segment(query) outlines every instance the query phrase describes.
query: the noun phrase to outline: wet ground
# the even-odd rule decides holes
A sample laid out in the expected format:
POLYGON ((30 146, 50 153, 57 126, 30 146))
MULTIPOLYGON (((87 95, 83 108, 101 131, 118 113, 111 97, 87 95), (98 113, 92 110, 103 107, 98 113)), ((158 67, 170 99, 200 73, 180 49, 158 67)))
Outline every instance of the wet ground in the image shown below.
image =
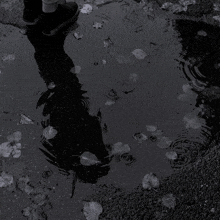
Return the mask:
MULTIPOLYGON (((163 1, 142 2, 138 3, 127 1, 105 3, 99 1, 86 3, 93 6, 93 11, 88 14, 81 12, 78 21, 53 38, 42 35, 40 26, 26 28, 21 20, 22 6, 16 1, 10 4, 6 1, 0 5, 4 15, 2 19, 0 40, 1 50, 0 75, 1 79, 0 114, 2 124, 1 133, 1 190, 1 219, 90 219, 85 217, 85 205, 92 201, 99 202, 103 209, 99 219, 156 219, 169 218, 169 210, 174 210, 180 204, 181 194, 173 189, 165 188, 172 180, 176 185, 181 175, 181 169, 191 168, 218 143, 219 121, 219 45, 220 30, 217 21, 212 17, 218 15, 218 11, 213 10, 213 1, 188 6, 188 10, 177 15, 161 9, 163 1), (151 173, 152 182, 147 185, 155 189, 144 189, 144 176, 151 173), (138 211, 132 211, 132 199, 137 204, 137 197, 141 198, 138 211), (124 210, 126 198, 129 209, 128 213, 124 210), (145 196, 152 197, 152 202, 146 201, 145 196), (157 180, 161 186, 157 189, 157 180), (143 208, 146 203, 148 208, 143 208), (176 180, 171 179, 176 176, 176 180)), ((182 179, 187 175, 182 172, 182 179)))

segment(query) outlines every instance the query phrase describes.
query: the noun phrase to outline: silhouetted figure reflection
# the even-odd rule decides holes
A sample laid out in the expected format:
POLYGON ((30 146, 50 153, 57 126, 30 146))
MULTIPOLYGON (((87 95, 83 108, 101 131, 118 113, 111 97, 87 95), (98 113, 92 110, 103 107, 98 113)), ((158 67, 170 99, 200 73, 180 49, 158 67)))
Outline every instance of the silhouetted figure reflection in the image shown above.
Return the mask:
POLYGON ((43 139, 42 143, 45 149, 41 149, 48 158, 47 160, 68 173, 72 170, 74 171, 78 179, 84 182, 95 183, 99 177, 107 175, 109 168, 109 161, 108 152, 103 142, 102 134, 102 130, 100 126, 100 122, 98 117, 89 115, 88 110, 88 100, 82 95, 87 92, 81 90, 81 86, 76 75, 70 71, 74 66, 73 62, 65 52, 63 47, 65 38, 65 34, 58 35, 52 38, 43 36, 36 28, 32 29, 29 28, 27 32, 28 38, 34 47, 35 49, 35 58, 38 65, 40 74, 47 85, 54 81, 55 87, 44 92, 37 103, 37 107, 44 105, 43 112, 43 116, 49 116, 48 120, 42 123, 44 128, 50 125, 58 131, 57 135, 52 139, 49 140, 43 139), (95 155, 101 163, 89 166, 85 166, 80 163, 80 155, 87 151, 95 155))

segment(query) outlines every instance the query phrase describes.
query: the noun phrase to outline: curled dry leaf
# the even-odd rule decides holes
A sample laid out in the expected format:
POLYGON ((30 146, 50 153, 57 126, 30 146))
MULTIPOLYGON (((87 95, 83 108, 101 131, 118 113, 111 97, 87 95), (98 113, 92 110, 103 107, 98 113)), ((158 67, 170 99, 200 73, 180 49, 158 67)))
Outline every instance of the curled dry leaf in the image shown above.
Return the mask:
POLYGON ((128 144, 123 144, 122 142, 118 142, 113 145, 112 146, 112 152, 111 150, 112 155, 122 155, 122 154, 130 152, 130 148, 128 144))
POLYGON ((114 45, 114 44, 110 38, 109 36, 106 40, 105 38, 103 42, 104 43, 104 47, 107 48, 109 48, 114 45))
POLYGON ((3 171, 1 174, 0 179, 0 187, 6 187, 12 184, 13 184, 13 176, 9 174, 8 174, 3 171))
POLYGON ((132 54, 138 59, 143 59, 148 55, 141 49, 134 49, 136 50, 132 51, 132 54))
POLYGON ((158 144, 157 142, 157 146, 161 148, 162 149, 168 148, 171 144, 172 142, 169 138, 164 136, 165 137, 162 137, 160 138, 158 144))
POLYGON ((143 179, 142 181, 142 185, 144 189, 152 190, 150 189, 154 188, 158 188, 159 186, 159 180, 156 176, 155 174, 151 173, 150 174, 146 174, 143 179))
POLYGON ((85 166, 91 166, 97 164, 101 163, 100 162, 97 157, 93 154, 89 152, 84 152, 80 157, 80 163, 85 166))
POLYGON ((139 142, 140 143, 141 143, 149 138, 144 134, 142 133, 135 133, 133 136, 133 138, 139 142))
POLYGON ((25 115, 23 114, 21 114, 20 124, 34 124, 34 122, 29 118, 25 115))
POLYGON ((86 220, 97 220, 99 219, 99 215, 103 212, 103 208, 102 208, 101 204, 97 203, 99 202, 95 202, 91 201, 93 202, 84 202, 83 213, 86 218, 86 220))
POLYGON ((80 11, 81 13, 88 14, 92 12, 93 8, 90 4, 84 4, 81 10, 80 11))
POLYGON ((157 126, 153 125, 146 125, 147 131, 154 132, 157 130, 157 126))
POLYGON ((177 158, 177 153, 174 151, 169 151, 171 152, 167 152, 165 155, 168 159, 172 160, 176 160, 177 158))
POLYGON ((174 194, 166 194, 162 199, 162 204, 166 207, 170 209, 170 208, 174 209, 176 205, 176 200, 174 196, 172 195, 174 194))
POLYGON ((51 139, 55 137, 57 133, 57 130, 52 127, 53 126, 50 126, 46 127, 43 131, 43 135, 47 140, 51 139))

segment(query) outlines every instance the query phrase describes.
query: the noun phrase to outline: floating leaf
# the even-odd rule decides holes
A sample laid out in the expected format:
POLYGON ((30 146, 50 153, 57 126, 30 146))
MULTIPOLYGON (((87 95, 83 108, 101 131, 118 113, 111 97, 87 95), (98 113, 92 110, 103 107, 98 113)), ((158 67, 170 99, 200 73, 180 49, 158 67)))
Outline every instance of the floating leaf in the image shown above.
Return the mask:
POLYGON ((168 152, 165 154, 168 159, 172 160, 176 160, 177 158, 177 153, 175 151, 171 151, 169 152, 168 152))
POLYGON ((182 87, 182 88, 185 93, 192 94, 194 93, 192 90, 193 87, 187 83, 188 84, 184 84, 182 87))
POLYGON ((131 60, 129 56, 122 55, 120 54, 115 54, 115 57, 118 63, 123 64, 127 64, 131 62, 131 60))
POLYGON ((128 144, 123 144, 122 142, 119 142, 115 143, 113 146, 112 144, 112 149, 111 153, 114 155, 120 154, 118 155, 130 152, 130 148, 128 144))
POLYGON ((73 34, 76 39, 78 40, 82 39, 83 35, 83 34, 78 33, 80 32, 74 32, 74 34, 73 34))
POLYGON ((0 179, 0 187, 6 187, 12 184, 13 184, 13 176, 9 174, 7 174, 3 171, 1 174, 0 179))
POLYGON ((28 217, 31 215, 32 208, 28 207, 27 207, 23 209, 22 212, 23 216, 28 217))
POLYGON ((0 147, 0 156, 7 157, 9 157, 13 149, 11 145, 10 146, 10 142, 5 142, 1 144, 0 147))
POLYGON ((82 9, 80 11, 81 13, 88 14, 92 12, 93 8, 90 4, 84 4, 82 9))
POLYGON ((84 152, 80 157, 80 163, 85 166, 89 166, 94 165, 100 163, 100 162, 97 157, 93 154, 89 152, 84 152))
POLYGON ((57 133, 57 130, 52 127, 53 126, 50 126, 46 127, 43 131, 43 135, 47 140, 51 139, 55 137, 57 133))
POLYGON ((191 102, 195 100, 196 100, 196 98, 198 95, 194 93, 195 94, 181 94, 177 97, 178 99, 179 100, 185 102, 191 102))
POLYGON ((157 126, 153 125, 146 125, 147 131, 154 132, 157 130, 157 126))
POLYGON ((136 50, 132 51, 132 54, 138 59, 143 59, 148 55, 141 49, 134 49, 136 50))
POLYGON ((81 66, 75 66, 75 73, 78 74, 81 72, 81 66))
POLYGON ((99 215, 103 212, 103 208, 102 208, 101 204, 100 204, 97 202, 84 202, 83 212, 84 216, 85 214, 86 220, 97 220, 99 219, 99 215))
POLYGON ((52 90, 53 89, 57 86, 56 85, 54 82, 50 82, 47 87, 47 88, 52 90))
POLYGON ((12 134, 7 136, 7 140, 10 142, 19 142, 21 140, 22 136, 21 132, 19 131, 17 131, 12 134))
POLYGON ((204 119, 198 118, 199 117, 194 114, 194 113, 190 113, 188 114, 185 116, 184 116, 183 120, 186 128, 189 129, 187 128, 197 129, 201 128, 203 123, 205 122, 204 119))
POLYGON ((99 22, 94 22, 93 27, 97 29, 101 29, 103 26, 103 24, 99 22))
POLYGON ((150 189, 154 188, 158 188, 159 186, 159 180, 154 173, 149 173, 151 174, 146 174, 143 179, 142 181, 142 185, 144 189, 152 190, 150 189))
POLYGON ((111 105, 115 104, 115 101, 111 100, 107 100, 105 104, 106 105, 110 106, 111 105))
POLYGON ((106 63, 106 60, 103 59, 102 62, 105 66, 106 63))
POLYGON ((142 133, 135 133, 133 136, 133 138, 139 142, 140 143, 141 143, 149 138, 144 134, 142 133))
POLYGON ((160 138, 158 144, 157 142, 157 146, 163 149, 167 148, 171 145, 172 141, 167 137, 163 136, 165 137, 162 137, 160 138))
POLYGON ((17 149, 13 149, 12 153, 11 153, 14 159, 15 158, 19 158, 21 155, 21 150, 17 149))
POLYGON ((7 54, 9 55, 4 55, 2 58, 3 61, 6 62, 10 62, 15 60, 15 55, 13 54, 7 54))
POLYGON ((172 195, 174 194, 166 194, 162 199, 162 203, 165 207, 174 209, 176 205, 176 200, 174 196, 172 195))
POLYGON ((34 122, 29 118, 25 115, 23 114, 21 114, 20 124, 34 124, 34 122))

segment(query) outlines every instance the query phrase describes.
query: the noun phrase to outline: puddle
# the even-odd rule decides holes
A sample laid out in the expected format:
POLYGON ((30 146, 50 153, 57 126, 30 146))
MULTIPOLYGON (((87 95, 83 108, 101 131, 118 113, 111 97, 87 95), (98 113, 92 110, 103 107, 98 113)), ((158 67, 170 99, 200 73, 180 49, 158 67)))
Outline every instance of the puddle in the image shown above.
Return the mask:
MULTIPOLYGON (((211 26, 196 22, 180 20, 173 21, 160 16, 150 19, 135 12, 125 17, 119 4, 113 3, 100 8, 98 12, 94 11, 91 16, 83 15, 79 18, 77 31, 83 34, 82 39, 78 40, 74 37, 73 31, 66 36, 61 34, 53 38, 43 37, 38 29, 29 29, 26 37, 20 34, 16 41, 13 33, 6 39, 1 39, 1 44, 5 44, 4 51, 1 55, 2 80, 4 87, 1 100, 4 104, 1 115, 4 119, 5 127, 2 131, 6 137, 11 127, 20 126, 25 138, 24 147, 21 159, 26 162, 30 177, 37 182, 41 180, 56 191, 50 196, 55 207, 59 207, 59 203, 66 204, 61 209, 54 212, 59 218, 72 219, 71 214, 75 214, 75 219, 84 219, 81 212, 82 202, 86 196, 93 193, 101 185, 109 185, 126 190, 132 190, 141 185, 143 177, 148 173, 155 173, 159 179, 169 176, 175 171, 195 161, 206 152, 209 144, 215 144, 214 140, 218 135, 219 118, 218 109, 218 100, 220 95, 219 78, 219 52, 215 50, 218 43, 219 29, 211 26), (34 122, 30 125, 19 125, 20 114, 29 115, 34 122), (92 24, 99 21, 98 13, 107 19, 102 29, 95 29, 92 24), (112 145, 120 142, 127 147, 123 153, 112 151, 112 145), (177 159, 170 162, 166 155, 174 151, 177 155, 177 159), (133 138, 135 134, 142 134, 145 140, 138 140, 133 138), (73 73, 74 65, 81 68, 77 74, 73 73), (46 178, 48 167, 52 174, 46 178), (64 210, 68 210, 69 215, 64 217, 64 210), (65 181, 65 193, 61 187, 65 181), (11 37, 14 43, 8 46, 11 37), (74 206, 75 210, 69 211, 74 206), (184 32, 189 29, 189 33, 184 32)), ((32 198, 25 194, 28 201, 32 198)), ((41 205, 37 204, 39 209, 41 205)))

